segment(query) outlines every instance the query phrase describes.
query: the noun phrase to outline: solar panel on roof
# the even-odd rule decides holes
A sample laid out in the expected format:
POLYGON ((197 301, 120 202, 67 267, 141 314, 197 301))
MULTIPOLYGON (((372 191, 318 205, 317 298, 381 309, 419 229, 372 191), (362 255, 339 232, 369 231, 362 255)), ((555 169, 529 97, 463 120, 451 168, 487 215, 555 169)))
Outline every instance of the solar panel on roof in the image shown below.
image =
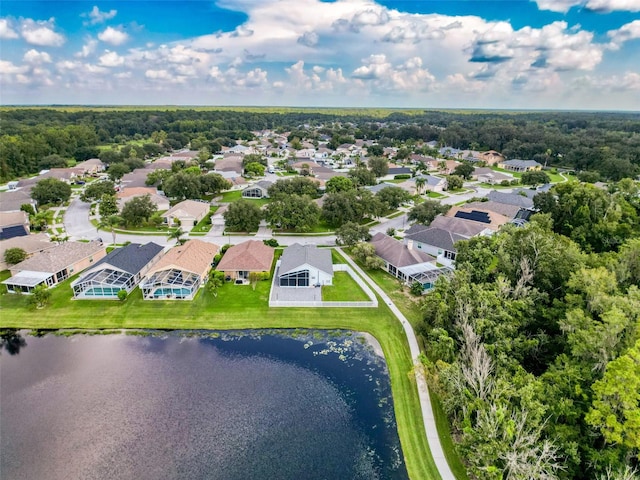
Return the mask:
POLYGON ((472 210, 471 212, 458 211, 455 215, 455 217, 474 221, 488 224, 492 222, 487 212, 481 211, 472 210))
POLYGON ((28 231, 26 229, 23 225, 18 225, 16 226, 12 226, 0 229, 0 240, 7 240, 15 237, 28 235, 28 231))

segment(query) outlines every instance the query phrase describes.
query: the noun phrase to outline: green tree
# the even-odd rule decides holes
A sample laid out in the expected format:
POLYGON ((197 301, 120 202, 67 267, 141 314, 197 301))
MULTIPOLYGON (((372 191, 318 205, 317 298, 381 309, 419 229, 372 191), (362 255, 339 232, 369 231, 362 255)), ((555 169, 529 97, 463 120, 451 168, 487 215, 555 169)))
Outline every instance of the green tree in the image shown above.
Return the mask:
POLYGON ((273 198, 281 194, 286 194, 290 195, 295 194, 302 196, 303 195, 309 196, 311 198, 316 198, 318 195, 318 182, 312 179, 301 177, 296 177, 289 179, 282 179, 277 181, 269 187, 268 192, 269 196, 273 198))
POLYGON ((122 289, 117 292, 117 296, 119 300, 119 301, 123 302, 127 299, 128 295, 127 291, 124 289, 122 289))
POLYGON ((460 176, 454 175, 449 175, 445 178, 447 178, 447 184, 448 182, 447 190, 451 191, 461 189, 463 186, 463 180, 460 176))
POLYGON ((417 176, 415 179, 416 189, 417 194, 420 195, 423 193, 425 185, 426 185, 427 181, 425 177, 421 176, 417 176))
POLYGON ((349 171, 349 176, 352 180, 356 186, 360 186, 375 185, 377 181, 375 173, 363 166, 358 167, 354 168, 349 171))
POLYGON ((40 309, 45 307, 49 303, 51 296, 51 292, 48 287, 44 284, 40 284, 33 289, 30 296, 29 300, 29 304, 35 308, 40 309))
POLYGON ((27 256, 27 252, 21 248, 17 247, 13 247, 15 248, 10 248, 5 251, 4 257, 4 261, 9 265, 14 265, 26 260, 27 256))
POLYGON ((448 211, 449 207, 438 202, 440 201, 428 199, 423 202, 413 207, 408 215, 408 219, 417 223, 425 225, 429 225, 438 215, 446 213, 448 211))
POLYGON ((549 175, 545 172, 541 171, 527 171, 522 174, 521 179, 522 184, 527 185, 534 185, 547 184, 551 182, 549 175))
POLYGON ((326 192, 329 193, 351 190, 355 189, 355 186, 350 178, 340 176, 336 176, 329 179, 325 184, 326 192))
POLYGON ((368 227, 359 225, 359 224, 352 222, 346 222, 336 230, 336 244, 347 246, 352 246, 360 242, 367 242, 371 237, 368 227))
POLYGON ((261 164, 256 162, 254 162, 247 164, 244 168, 244 172, 245 176, 253 177, 256 176, 263 176, 265 171, 265 167, 261 164))
POLYGON ((376 145, 371 145, 367 147, 367 155, 371 157, 381 157, 384 153, 384 149, 381 145, 375 144, 376 145))
POLYGON ((174 173, 169 170, 165 169, 156 169, 149 173, 144 183, 149 186, 157 186, 161 184, 174 173))
POLYGON ((404 203, 410 200, 411 196, 407 191, 399 187, 391 186, 384 188, 378 192, 377 192, 376 196, 384 205, 386 209, 390 210, 394 210, 400 207, 404 203))
POLYGON ((250 232, 258 230, 260 222, 263 218, 263 214, 259 206, 252 202, 242 199, 230 204, 228 208, 224 213, 223 216, 225 220, 225 228, 230 231, 250 232))
POLYGON ((187 241, 183 238, 185 234, 185 232, 179 226, 178 228, 171 230, 167 236, 168 240, 175 240, 178 245, 182 245, 187 241))
POLYGON ((246 154, 248 155, 244 155, 242 162, 243 167, 245 167, 250 164, 253 163, 258 163, 266 167, 268 166, 268 162, 267 158, 260 154, 246 154))
POLYGON ((640 450, 640 339, 625 354, 610 362, 607 366, 602 379, 595 382, 593 386, 594 398, 592 407, 586 417, 586 422, 598 429, 608 443, 621 444, 635 450, 636 456, 640 450))
POLYGON ((376 177, 383 177, 388 174, 389 168, 388 162, 386 158, 382 157, 371 157, 368 161, 368 165, 369 169, 373 172, 376 177))
POLYGON ((294 194, 292 195, 279 195, 273 199, 266 207, 265 216, 267 221, 272 228, 277 228, 285 230, 292 230, 296 232, 305 232, 310 230, 318 223, 320 215, 320 209, 315 202, 308 197, 294 194))
POLYGON ((103 180, 101 181, 95 181, 86 186, 81 196, 81 199, 86 202, 91 202, 99 199, 105 194, 109 195, 113 195, 115 192, 115 185, 112 181, 108 180, 103 180))
POLYGON ((211 158, 211 154, 210 150, 206 147, 200 149, 198 153, 197 158, 199 164, 202 168, 206 167, 208 162, 211 158))
POLYGON ((117 162, 119 163, 114 163, 110 165, 107 171, 111 180, 115 182, 120 180, 123 176, 131 171, 128 165, 122 162, 117 162))
POLYGON ((210 174, 203 175, 199 178, 201 194, 205 195, 209 194, 214 196, 218 194, 222 191, 230 189, 232 186, 231 182, 225 179, 222 175, 215 173, 208 173, 210 174))
POLYGON ((379 269, 384 267, 384 262, 381 258, 377 256, 375 252, 375 248, 371 243, 362 242, 355 245, 352 250, 352 255, 359 261, 364 264, 365 268, 372 270, 379 269))
POLYGON ((466 180, 470 180, 474 171, 474 166, 467 162, 463 162, 454 169, 453 174, 461 177, 466 180))
POLYGON ((97 228, 99 232, 101 230, 106 230, 110 232, 112 236, 112 245, 116 245, 116 229, 121 226, 122 226, 124 222, 123 218, 117 215, 113 215, 101 218, 97 228))
POLYGON ((149 194, 143 196, 135 197, 124 204, 121 212, 121 216, 126 226, 130 226, 141 225, 147 222, 152 215, 157 211, 157 206, 153 203, 149 194))
POLYGON ((68 201, 71 196, 71 186, 60 180, 53 178, 47 178, 38 181, 31 191, 31 198, 35 200, 39 206, 49 204, 60 204, 68 201))
POLYGON ((99 212, 101 217, 108 217, 112 215, 116 215, 119 211, 118 202, 116 196, 112 194, 103 194, 100 200, 99 208, 99 212))
POLYGON ((179 171, 181 172, 175 173, 163 181, 163 190, 166 196, 179 200, 190 199, 197 199, 201 198, 201 185, 199 175, 179 171))

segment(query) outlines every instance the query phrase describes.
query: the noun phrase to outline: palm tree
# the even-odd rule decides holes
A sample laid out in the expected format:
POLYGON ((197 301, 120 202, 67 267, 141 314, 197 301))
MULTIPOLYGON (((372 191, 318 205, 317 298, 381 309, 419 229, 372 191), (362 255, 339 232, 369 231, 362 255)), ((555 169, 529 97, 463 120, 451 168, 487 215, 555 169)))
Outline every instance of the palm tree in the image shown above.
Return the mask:
POLYGON ((426 179, 424 177, 420 176, 419 176, 417 177, 416 177, 415 181, 417 192, 420 195, 426 183, 426 179))
POLYGON ((181 245, 186 241, 182 237, 185 233, 179 226, 178 228, 169 232, 168 237, 170 239, 175 239, 177 243, 181 245))
POLYGON ((123 221, 122 217, 115 215, 111 215, 107 217, 101 217, 100 222, 97 227, 98 233, 100 229, 106 230, 111 232, 113 241, 112 244, 115 245, 116 243, 116 228, 122 225, 123 221))

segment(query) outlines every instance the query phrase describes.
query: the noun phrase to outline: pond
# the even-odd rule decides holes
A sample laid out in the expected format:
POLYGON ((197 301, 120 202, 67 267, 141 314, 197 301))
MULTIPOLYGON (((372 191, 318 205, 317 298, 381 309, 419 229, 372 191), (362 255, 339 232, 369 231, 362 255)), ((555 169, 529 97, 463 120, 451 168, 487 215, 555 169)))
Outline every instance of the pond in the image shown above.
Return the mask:
POLYGON ((270 479, 408 479, 397 433, 387 368, 374 339, 355 332, 302 331, 184 332, 147 332, 143 335, 89 335, 26 337, 6 343, 0 357, 0 470, 6 479, 216 479, 227 480, 270 479))

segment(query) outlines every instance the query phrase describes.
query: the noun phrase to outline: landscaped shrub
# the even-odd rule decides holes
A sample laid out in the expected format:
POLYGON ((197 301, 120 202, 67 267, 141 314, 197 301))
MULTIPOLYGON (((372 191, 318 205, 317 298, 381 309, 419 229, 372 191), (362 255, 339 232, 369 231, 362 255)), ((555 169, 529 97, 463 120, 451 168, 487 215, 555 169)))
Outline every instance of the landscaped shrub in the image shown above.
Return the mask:
POLYGON ((394 176, 394 179, 398 180, 403 179, 409 179, 411 178, 411 174, 399 174, 394 176))

